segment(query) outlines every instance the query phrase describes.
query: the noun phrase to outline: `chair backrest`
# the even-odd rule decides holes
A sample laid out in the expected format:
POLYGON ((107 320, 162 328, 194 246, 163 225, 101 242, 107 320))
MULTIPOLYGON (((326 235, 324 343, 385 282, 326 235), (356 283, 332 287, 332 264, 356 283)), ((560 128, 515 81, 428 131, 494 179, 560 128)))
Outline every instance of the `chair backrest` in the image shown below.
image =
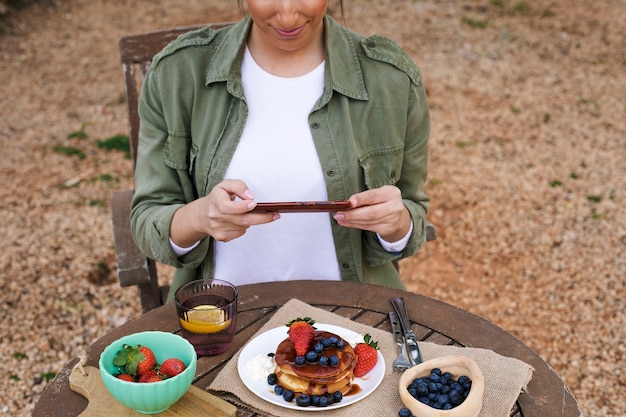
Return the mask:
POLYGON ((175 39, 181 34, 204 27, 221 28, 232 24, 234 22, 220 22, 207 24, 172 28, 168 29, 127 36, 120 39, 119 44, 126 97, 129 123, 129 137, 134 170, 137 148, 139 127, 138 100, 142 82, 151 65, 153 57, 164 48, 167 44, 175 39))

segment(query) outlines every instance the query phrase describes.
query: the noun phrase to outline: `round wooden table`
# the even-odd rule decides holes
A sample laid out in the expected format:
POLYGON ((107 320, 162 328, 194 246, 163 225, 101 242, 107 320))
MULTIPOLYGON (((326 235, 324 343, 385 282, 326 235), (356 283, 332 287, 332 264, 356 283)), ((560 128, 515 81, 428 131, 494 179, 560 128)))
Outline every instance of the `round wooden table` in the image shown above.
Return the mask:
MULTIPOLYGON (((223 366, 263 325, 274 312, 293 297, 316 307, 325 309, 358 322, 389 331, 388 311, 394 311, 389 300, 393 297, 405 297, 414 333, 419 340, 442 344, 490 349, 501 355, 516 358, 530 364, 535 370, 527 390, 520 395, 510 415, 515 417, 546 416, 554 417, 558 416, 579 417, 582 413, 575 399, 566 385, 547 363, 520 341, 494 324, 451 305, 420 295, 383 287, 349 282, 296 281, 254 284, 239 287, 239 309, 236 335, 232 347, 226 352, 217 356, 199 358, 195 386, 205 389, 223 366)), ((34 410, 33 417, 68 417, 77 416, 87 407, 87 400, 70 389, 68 379, 72 369, 79 359, 74 357, 57 375, 43 393, 34 410)), ((125 335, 139 331, 154 330, 177 332, 179 327, 174 305, 169 304, 150 311, 113 330, 89 346, 86 351, 86 365, 97 367, 99 355, 108 344, 125 335)), ((255 414, 240 410, 237 416, 254 416, 255 414)))

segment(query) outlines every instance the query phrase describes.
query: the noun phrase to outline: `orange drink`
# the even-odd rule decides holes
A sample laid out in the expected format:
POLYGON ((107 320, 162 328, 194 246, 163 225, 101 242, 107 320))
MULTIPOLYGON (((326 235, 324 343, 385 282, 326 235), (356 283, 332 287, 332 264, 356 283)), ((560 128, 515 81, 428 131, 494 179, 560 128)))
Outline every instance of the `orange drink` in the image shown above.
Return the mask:
POLYGON ((198 355, 214 355, 224 352, 230 346, 236 327, 237 305, 237 291, 236 287, 225 281, 213 279, 190 282, 178 289, 175 295, 176 308, 181 329, 181 335, 193 345, 198 355))

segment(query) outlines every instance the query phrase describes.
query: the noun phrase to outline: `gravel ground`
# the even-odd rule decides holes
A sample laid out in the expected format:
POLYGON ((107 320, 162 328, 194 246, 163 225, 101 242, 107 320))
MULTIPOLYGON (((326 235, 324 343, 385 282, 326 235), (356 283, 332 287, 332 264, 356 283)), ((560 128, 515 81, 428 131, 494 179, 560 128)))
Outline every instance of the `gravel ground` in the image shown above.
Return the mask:
MULTIPOLYGON (((626 3, 621 0, 449 1, 362 0, 345 2, 347 26, 365 33, 380 33, 395 38, 412 54, 424 72, 432 110, 431 164, 428 191, 432 199, 431 221, 437 226, 438 239, 401 265, 408 289, 452 303, 494 322, 521 339, 549 363, 570 387, 587 416, 626 416, 626 357, 626 217, 625 56, 626 3)), ((0 244, 1 374, 0 415, 28 416, 51 376, 96 339, 140 313, 134 289, 120 289, 116 280, 109 205, 113 190, 132 188, 131 165, 122 152, 100 149, 99 141, 127 132, 117 41, 123 35, 166 27, 238 18, 235 0, 206 0, 133 2, 125 0, 46 0, 17 12, 0 6, 0 43, 0 143, 5 157, 0 160, 0 175, 7 187, 0 189, 3 240, 0 244)))

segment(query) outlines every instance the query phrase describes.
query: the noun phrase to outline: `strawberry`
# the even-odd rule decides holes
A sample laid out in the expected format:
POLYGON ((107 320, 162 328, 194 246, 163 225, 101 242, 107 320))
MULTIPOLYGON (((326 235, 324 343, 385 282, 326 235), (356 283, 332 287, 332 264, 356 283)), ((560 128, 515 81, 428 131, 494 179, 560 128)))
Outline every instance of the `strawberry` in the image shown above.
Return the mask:
POLYGON ((116 375, 116 378, 129 382, 136 382, 133 376, 132 376, 128 374, 123 373, 116 375))
POLYGON ((303 318, 305 319, 296 318, 285 325, 289 328, 288 332, 289 338, 294 346, 297 355, 301 356, 305 356, 309 349, 310 342, 313 340, 315 327, 312 326, 316 322, 309 317, 308 317, 303 318))
POLYGON ((186 365, 180 359, 176 358, 168 358, 162 363, 159 369, 160 373, 168 377, 173 377, 181 373, 186 369, 186 365))
POLYGON ((364 337, 364 341, 357 344, 354 349, 357 356, 357 362, 354 372, 354 377, 362 377, 372 370, 376 364, 378 359, 378 343, 372 340, 370 335, 366 334, 364 337))
POLYGON ((143 373, 139 378, 138 382, 143 383, 149 383, 162 381, 163 379, 156 370, 152 369, 143 373))
POLYGON ((150 370, 154 369, 157 364, 155 356, 151 349, 145 346, 138 345, 132 346, 125 344, 117 353, 113 360, 113 364, 118 367, 124 367, 126 373, 136 377, 136 376, 140 376, 150 370))

